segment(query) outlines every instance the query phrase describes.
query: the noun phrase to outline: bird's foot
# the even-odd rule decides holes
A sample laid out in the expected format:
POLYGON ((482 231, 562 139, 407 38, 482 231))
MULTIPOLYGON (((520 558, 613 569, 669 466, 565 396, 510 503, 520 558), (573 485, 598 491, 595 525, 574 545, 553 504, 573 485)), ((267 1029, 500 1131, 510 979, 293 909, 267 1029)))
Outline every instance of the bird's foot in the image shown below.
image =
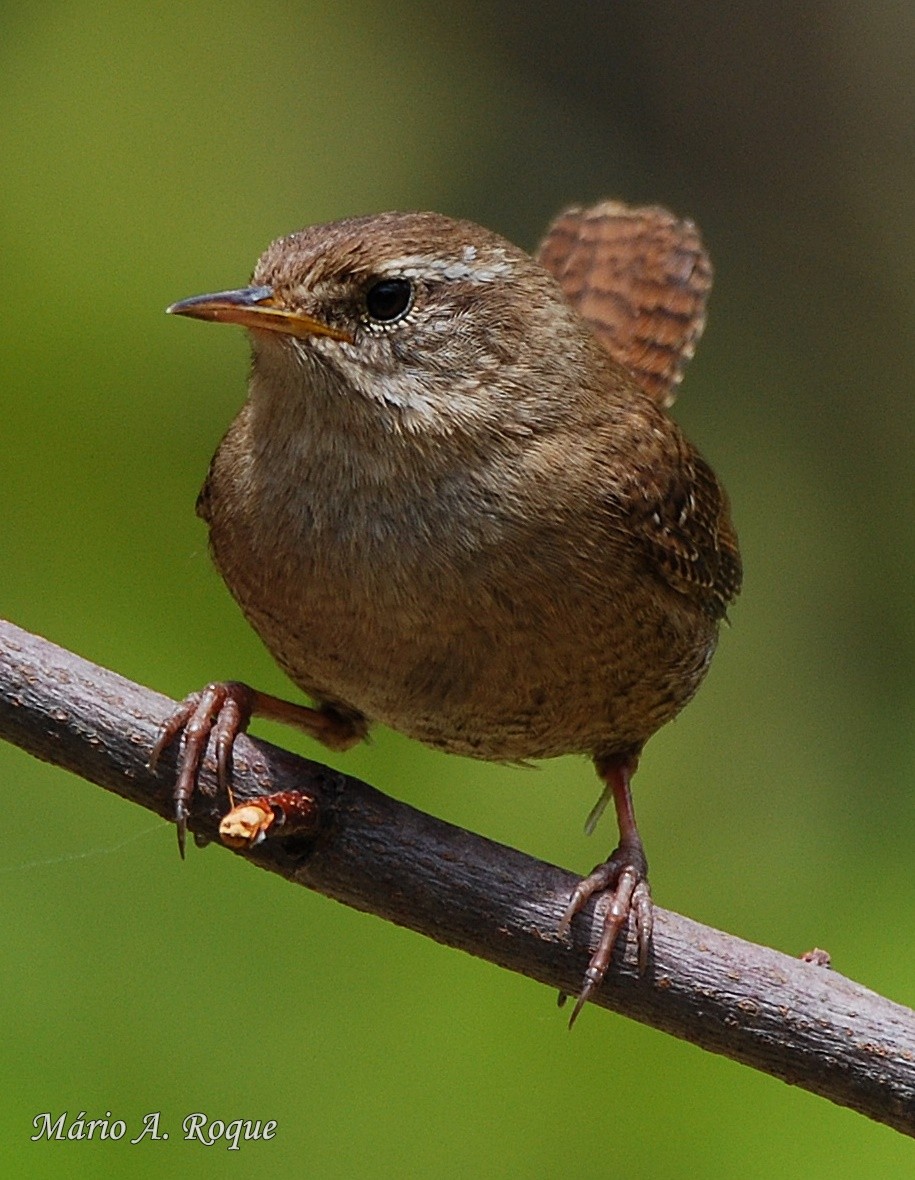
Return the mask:
MULTIPOLYGON (((190 803, 209 742, 214 742, 219 787, 231 798, 232 753, 235 741, 255 715, 294 725, 332 749, 345 750, 366 736, 367 724, 362 716, 345 714, 328 705, 316 709, 294 704, 255 690, 240 681, 212 682, 200 692, 190 694, 164 723, 153 748, 147 765, 153 771, 162 753, 182 734, 183 740, 174 792, 175 816, 180 855, 184 858, 190 803)), ((267 811, 262 811, 263 821, 259 828, 253 815, 246 820, 251 826, 251 838, 241 842, 248 845, 259 842, 273 821, 266 822, 267 811)), ((284 814, 292 808, 280 807, 284 814)))
POLYGON ((569 1021, 570 1029, 583 1007, 601 984, 607 972, 620 931, 627 925, 631 915, 634 919, 638 953, 638 971, 643 974, 647 966, 653 923, 653 905, 647 877, 648 866, 640 841, 621 843, 606 861, 596 867, 573 891, 559 927, 560 936, 568 934, 572 920, 595 894, 606 893, 607 900, 600 937, 585 973, 584 983, 569 1021))
POLYGON ((219 786, 228 791, 230 781, 232 749, 237 736, 245 730, 253 713, 256 694, 249 686, 239 682, 212 682, 201 691, 188 695, 164 724, 153 747, 148 763, 149 769, 154 770, 162 753, 182 734, 183 740, 174 792, 175 818, 180 856, 184 857, 190 801, 196 786, 199 772, 210 738, 214 739, 219 786))

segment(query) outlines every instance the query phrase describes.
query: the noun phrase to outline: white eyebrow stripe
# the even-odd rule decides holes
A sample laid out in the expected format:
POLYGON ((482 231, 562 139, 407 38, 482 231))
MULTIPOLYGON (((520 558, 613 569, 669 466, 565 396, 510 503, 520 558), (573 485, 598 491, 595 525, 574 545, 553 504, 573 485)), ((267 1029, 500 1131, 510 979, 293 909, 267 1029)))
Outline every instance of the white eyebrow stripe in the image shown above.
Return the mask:
POLYGON ((427 255, 409 255, 386 261, 376 272, 385 275, 396 275, 408 278, 421 279, 425 277, 439 277, 446 280, 467 280, 481 282, 490 282, 513 272, 512 262, 501 252, 492 256, 487 262, 473 265, 476 252, 473 247, 464 247, 464 261, 433 258, 427 255))

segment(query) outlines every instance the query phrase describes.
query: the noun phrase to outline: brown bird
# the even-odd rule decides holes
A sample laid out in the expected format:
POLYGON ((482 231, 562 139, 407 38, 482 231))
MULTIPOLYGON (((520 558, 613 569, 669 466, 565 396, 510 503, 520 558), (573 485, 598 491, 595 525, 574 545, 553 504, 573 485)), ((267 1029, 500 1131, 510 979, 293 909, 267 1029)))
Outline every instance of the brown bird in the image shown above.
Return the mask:
POLYGON ((630 780, 647 739, 693 696, 709 665, 721 620, 740 586, 741 566, 726 497, 713 472, 664 411, 701 331, 711 272, 696 229, 661 209, 608 203, 563 214, 548 231, 538 261, 483 227, 431 213, 388 213, 311 227, 274 242, 258 262, 250 286, 177 302, 170 312, 248 327, 254 352, 248 399, 214 455, 196 510, 208 524, 214 561, 245 615, 289 677, 316 703, 309 709, 236 684, 215 684, 189 698, 161 733, 151 761, 182 731, 185 739, 176 792, 176 816, 183 855, 189 801, 211 729, 225 781, 233 739, 254 713, 293 724, 334 749, 347 749, 378 721, 439 749, 509 763, 579 752, 592 757, 605 788, 591 821, 612 797, 619 825, 619 846, 575 889, 559 928, 563 931, 595 892, 610 892, 601 935, 572 1018, 604 978, 618 933, 634 914, 642 970, 647 962, 652 915, 646 860, 631 804, 630 780))

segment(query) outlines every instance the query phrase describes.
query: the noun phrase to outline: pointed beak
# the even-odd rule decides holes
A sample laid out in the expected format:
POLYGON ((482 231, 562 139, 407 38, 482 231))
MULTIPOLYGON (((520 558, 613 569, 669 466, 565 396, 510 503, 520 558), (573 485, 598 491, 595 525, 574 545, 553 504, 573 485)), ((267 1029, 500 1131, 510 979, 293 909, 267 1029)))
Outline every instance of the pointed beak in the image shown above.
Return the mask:
POLYGON ((297 337, 326 336, 340 341, 353 342, 349 334, 300 311, 287 309, 279 304, 270 286, 258 286, 191 297, 175 303, 167 308, 167 313, 186 316, 203 320, 236 324, 253 330, 278 332, 297 337))

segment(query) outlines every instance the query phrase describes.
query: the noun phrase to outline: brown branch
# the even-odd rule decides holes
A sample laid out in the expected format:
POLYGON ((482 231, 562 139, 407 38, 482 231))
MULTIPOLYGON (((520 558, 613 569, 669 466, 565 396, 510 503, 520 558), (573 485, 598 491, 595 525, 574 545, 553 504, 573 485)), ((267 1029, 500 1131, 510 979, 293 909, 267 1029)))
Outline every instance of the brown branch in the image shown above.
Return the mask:
MULTIPOLYGON (((419 812, 354 779, 245 736, 237 742, 234 777, 238 799, 291 789, 313 795, 319 823, 317 835, 273 838, 241 856, 302 885, 567 992, 577 991, 587 959, 595 905, 575 921, 571 944, 556 937, 557 924, 576 878, 564 871, 419 812)), ((620 948, 595 1002, 802 1087, 915 1137, 915 1013, 833 972, 722 933, 666 911, 656 910, 652 957, 646 977, 638 978, 631 946, 620 948)), ((154 737, 175 703, 0 620, 0 737, 170 819, 176 755, 170 751, 154 776, 145 766, 154 737)), ((212 760, 208 758, 189 824, 198 837, 214 838, 227 804, 216 792, 212 760)))

